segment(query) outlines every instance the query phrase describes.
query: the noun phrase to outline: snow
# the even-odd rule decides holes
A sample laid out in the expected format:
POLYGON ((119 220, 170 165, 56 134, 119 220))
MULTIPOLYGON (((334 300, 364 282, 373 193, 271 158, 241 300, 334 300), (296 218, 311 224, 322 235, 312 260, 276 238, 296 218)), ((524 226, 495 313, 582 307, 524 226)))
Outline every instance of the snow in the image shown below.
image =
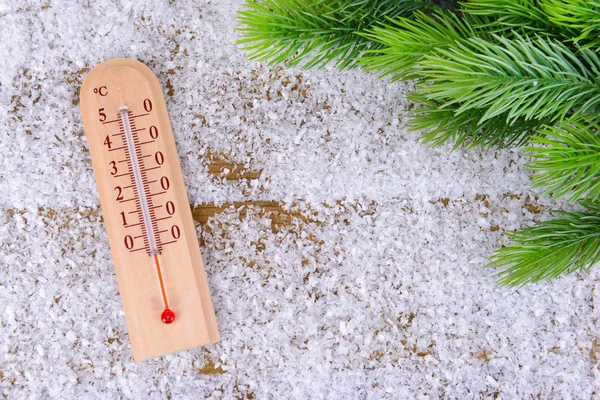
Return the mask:
POLYGON ((517 150, 496 151, 432 149, 419 143, 419 133, 406 131, 409 83, 391 83, 360 71, 280 69, 248 61, 236 47, 235 17, 240 1, 71 2, 47 1, 0 2, 0 390, 5 397, 201 398, 241 396, 299 398, 527 398, 591 398, 600 386, 597 356, 599 272, 594 270, 515 290, 496 286, 493 271, 483 268, 491 251, 506 242, 501 233, 548 217, 550 208, 562 206, 532 190, 524 158, 517 150), (78 90, 88 69, 113 57, 134 57, 150 66, 164 87, 174 131, 190 199, 193 204, 257 200, 277 201, 305 216, 277 229, 259 207, 250 207, 244 218, 233 206, 214 216, 198 232, 223 342, 141 363, 133 362, 78 106, 78 90), (250 182, 221 180, 208 173, 205 156, 209 150, 229 154, 233 160, 263 174, 250 182), (212 375, 197 374, 209 360, 225 372, 212 375))

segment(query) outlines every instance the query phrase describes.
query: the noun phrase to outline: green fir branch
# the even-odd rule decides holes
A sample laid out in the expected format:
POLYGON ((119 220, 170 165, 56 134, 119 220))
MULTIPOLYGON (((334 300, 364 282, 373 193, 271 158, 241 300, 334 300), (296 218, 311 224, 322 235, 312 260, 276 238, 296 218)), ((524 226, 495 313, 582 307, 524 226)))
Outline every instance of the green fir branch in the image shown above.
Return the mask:
POLYGON ((596 201, 600 198, 600 127, 591 115, 577 120, 567 120, 541 130, 541 136, 534 137, 532 141, 535 146, 528 147, 526 151, 533 159, 528 165, 535 173, 532 180, 536 186, 545 187, 545 194, 550 194, 556 197, 570 196, 570 200, 574 201, 585 198, 596 201))
POLYGON ((552 29, 553 27, 548 24, 548 18, 540 7, 539 0, 469 0, 462 3, 461 11, 465 14, 484 18, 482 24, 493 33, 502 34, 506 34, 515 31, 522 35, 535 34, 542 36, 554 36, 552 29))
POLYGON ((579 202, 591 212, 554 211, 559 217, 533 225, 507 234, 512 240, 511 245, 497 250, 491 255, 489 266, 501 269, 497 274, 500 278, 499 283, 508 286, 520 286, 546 279, 551 279, 565 273, 589 269, 593 265, 600 261, 600 203, 584 201, 579 202))
POLYGON ((507 115, 501 115, 481 121, 486 109, 474 109, 469 112, 456 113, 460 105, 443 107, 436 101, 430 100, 419 94, 413 94, 408 97, 419 106, 412 114, 408 124, 411 129, 423 131, 422 141, 433 147, 438 147, 448 142, 453 143, 453 150, 461 146, 470 147, 480 146, 485 148, 498 147, 520 146, 528 142, 529 138, 540 128, 544 125, 544 120, 519 118, 510 123, 506 123, 507 115))
POLYGON ((541 9, 558 31, 562 32, 564 36, 568 36, 570 40, 581 45, 584 48, 589 48, 600 49, 600 2, 588 0, 540 0, 541 9))
POLYGON ((451 141, 455 146, 520 146, 533 139, 533 145, 527 148, 534 174, 533 181, 555 197, 568 196, 587 208, 587 212, 555 211, 556 218, 510 233, 512 243, 491 255, 490 266, 499 268, 500 284, 516 286, 588 268, 600 260, 600 125, 592 118, 600 107, 600 0, 466 0, 459 6, 455 0, 246 0, 238 19, 241 24, 239 44, 251 59, 290 66, 321 67, 331 62, 340 68, 360 66, 392 79, 416 79, 418 92, 408 97, 418 106, 411 114, 410 128, 424 131, 423 141, 436 147, 451 141))
POLYGON ((364 55, 359 58, 358 64, 370 71, 377 71, 380 76, 392 75, 392 81, 399 79, 407 80, 419 78, 417 63, 434 49, 444 48, 460 40, 464 40, 478 35, 469 20, 448 12, 439 12, 427 14, 417 10, 410 18, 399 17, 391 20, 388 24, 380 25, 360 34, 364 37, 380 45, 376 50, 367 50, 364 55))
POLYGON ((264 61, 271 65, 284 63, 289 66, 300 65, 304 68, 321 67, 335 60, 336 67, 343 68, 352 67, 357 57, 367 49, 380 48, 380 44, 374 44, 367 38, 358 34, 365 31, 378 22, 388 18, 411 15, 414 10, 440 8, 434 2, 426 0, 262 0, 258 1, 246 0, 244 9, 239 12, 238 20, 243 26, 237 29, 241 32, 240 38, 237 42, 241 49, 246 50, 250 59, 258 61, 264 61))
POLYGON ((563 44, 551 39, 538 37, 534 40, 522 37, 510 40, 496 35, 493 41, 476 38, 434 51, 420 62, 420 74, 432 82, 428 85, 420 85, 420 91, 427 99, 438 102, 442 108, 457 106, 456 115, 478 109, 486 109, 479 122, 506 114, 506 121, 509 125, 520 118, 555 121, 564 118, 571 113, 574 117, 588 113, 600 104, 600 86, 596 80, 600 66, 600 59, 594 51, 582 49, 576 54, 563 44))

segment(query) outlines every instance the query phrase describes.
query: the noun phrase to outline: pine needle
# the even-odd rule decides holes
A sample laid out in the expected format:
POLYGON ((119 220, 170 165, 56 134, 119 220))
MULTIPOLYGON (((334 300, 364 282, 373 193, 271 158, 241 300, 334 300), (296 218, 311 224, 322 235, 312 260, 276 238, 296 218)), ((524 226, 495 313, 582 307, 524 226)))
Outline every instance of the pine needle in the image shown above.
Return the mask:
POLYGON ((477 35, 470 21, 448 12, 439 12, 427 14, 417 10, 409 19, 401 17, 390 19, 390 23, 380 25, 360 34, 362 36, 382 46, 376 50, 367 50, 364 55, 359 58, 358 63, 367 70, 379 72, 379 76, 392 75, 392 81, 399 79, 419 79, 418 66, 418 61, 435 49, 444 48, 460 40, 464 40, 477 35))
POLYGON ((427 0, 262 0, 258 1, 246 0, 244 9, 239 12, 238 21, 243 25, 238 29, 241 33, 238 43, 242 49, 248 51, 248 57, 253 60, 266 62, 271 65, 284 64, 291 66, 300 65, 304 68, 321 67, 333 61, 338 68, 348 68, 353 66, 357 57, 366 50, 382 47, 357 33, 365 31, 379 21, 403 15, 410 15, 414 10, 436 8, 434 4, 427 0))
POLYGON ((515 33, 518 35, 535 35, 545 37, 553 37, 559 39, 565 32, 548 23, 548 17, 540 6, 540 0, 469 0, 462 3, 462 10, 464 14, 471 16, 476 16, 485 19, 479 26, 493 33, 509 38, 513 37, 515 33))
POLYGON ((512 240, 512 244, 495 251, 491 257, 489 266, 502 269, 497 274, 500 278, 499 283, 508 286, 520 286, 546 279, 551 279, 563 274, 588 269, 593 265, 600 261, 600 203, 584 201, 579 203, 587 208, 589 213, 568 211, 554 211, 559 217, 548 221, 540 222, 532 226, 507 234, 512 240))
POLYGON ((600 2, 587 0, 540 0, 540 4, 541 8, 548 19, 554 26, 556 31, 562 32, 572 42, 580 44, 584 48, 591 48, 596 49, 600 48, 600 2))
POLYGON ((486 109, 479 123, 505 114, 508 125, 520 118, 554 121, 565 118, 570 112, 575 117, 588 113, 600 105, 600 86, 596 80, 600 66, 600 59, 594 51, 582 49, 576 54, 563 44, 552 39, 542 38, 531 39, 519 36, 513 40, 495 35, 493 41, 476 38, 434 51, 420 62, 421 74, 433 83, 419 87, 421 93, 429 100, 437 101, 444 107, 459 105, 455 115, 479 109, 486 109))
POLYGON ((507 115, 505 114, 481 121, 486 109, 474 109, 467 113, 456 113, 461 105, 443 107, 437 102, 430 100, 419 94, 413 94, 408 97, 420 106, 412 113, 408 124, 411 129, 424 131, 422 138, 423 142, 435 147, 441 146, 447 142, 454 143, 453 150, 462 146, 469 147, 481 146, 482 148, 520 146, 528 142, 531 135, 535 134, 544 124, 544 120, 519 118, 514 120, 510 123, 506 123, 507 115))
POLYGON ((600 126, 594 121, 592 116, 586 116, 578 120, 570 119, 540 130, 541 135, 533 138, 532 143, 537 146, 528 147, 526 151, 533 158, 528 166, 536 173, 532 180, 536 186, 545 187, 545 194, 550 194, 556 197, 569 196, 571 201, 587 198, 594 201, 600 199, 600 126))

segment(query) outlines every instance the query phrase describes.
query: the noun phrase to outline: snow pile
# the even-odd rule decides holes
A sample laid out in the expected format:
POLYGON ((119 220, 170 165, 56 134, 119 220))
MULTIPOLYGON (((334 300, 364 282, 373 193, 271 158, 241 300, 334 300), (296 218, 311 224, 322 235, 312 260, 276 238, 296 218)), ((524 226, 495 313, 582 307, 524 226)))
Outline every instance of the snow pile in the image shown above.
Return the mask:
POLYGON ((235 47, 235 14, 239 1, 190 1, 138 3, 125 0, 76 4, 61 2, 0 3, 0 345, 0 389, 5 397, 73 397, 78 396, 183 398, 248 396, 297 398, 524 397, 589 398, 598 388, 598 271, 594 270, 517 290, 497 288, 491 271, 483 268, 491 251, 503 243, 500 233, 548 216, 548 208, 559 206, 533 192, 519 151, 486 152, 428 148, 418 143, 419 134, 405 130, 408 84, 386 82, 359 71, 289 71, 249 62, 235 47), (222 343, 137 364, 132 361, 123 315, 78 107, 78 90, 86 72, 100 62, 113 57, 132 57, 149 64, 165 89, 190 200, 195 204, 269 199, 304 215, 278 227, 259 207, 249 207, 244 217, 233 207, 211 218, 199 234, 222 337, 222 343), (222 181, 208 172, 206 156, 210 152, 226 153, 237 163, 262 172, 257 180, 222 181), (212 375, 197 374, 210 359, 223 372, 212 375))

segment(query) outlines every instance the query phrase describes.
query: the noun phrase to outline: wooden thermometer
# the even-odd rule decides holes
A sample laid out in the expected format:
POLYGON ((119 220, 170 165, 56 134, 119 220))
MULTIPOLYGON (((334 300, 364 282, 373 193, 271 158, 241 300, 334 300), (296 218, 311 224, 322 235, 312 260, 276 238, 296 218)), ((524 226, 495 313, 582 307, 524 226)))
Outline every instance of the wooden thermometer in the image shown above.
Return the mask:
POLYGON ((189 348, 219 341, 219 334, 199 247, 166 106, 159 82, 150 69, 138 61, 121 58, 100 63, 85 77, 80 94, 81 111, 105 221, 134 357, 137 361, 189 348))

